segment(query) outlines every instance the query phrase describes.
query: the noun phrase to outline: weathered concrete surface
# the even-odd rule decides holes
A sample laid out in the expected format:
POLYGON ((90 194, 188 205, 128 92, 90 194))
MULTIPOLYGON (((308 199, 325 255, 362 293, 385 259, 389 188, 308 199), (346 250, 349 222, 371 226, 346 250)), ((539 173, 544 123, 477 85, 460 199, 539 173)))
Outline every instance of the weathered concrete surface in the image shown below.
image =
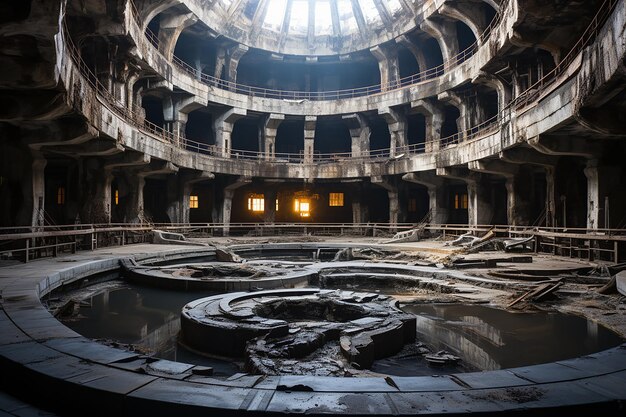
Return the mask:
POLYGON ((133 254, 138 258, 165 259, 165 253, 180 257, 189 250, 171 250, 164 246, 135 245, 50 260, 43 260, 0 270, 0 285, 2 292, 0 319, 0 361, 3 367, 2 388, 25 393, 36 393, 41 403, 67 411, 80 412, 88 406, 94 415, 135 415, 140 412, 162 417, 181 412, 209 415, 230 415, 245 410, 254 415, 263 415, 269 412, 323 414, 330 412, 357 415, 376 411, 381 414, 420 414, 439 415, 479 412, 519 413, 521 409, 526 414, 553 412, 566 404, 579 410, 601 412, 606 415, 622 415, 621 403, 626 399, 622 388, 626 380, 626 348, 620 347, 585 357, 543 365, 475 374, 433 377, 392 377, 392 384, 382 378, 346 379, 314 377, 268 377, 264 379, 241 377, 229 381, 193 374, 191 367, 165 363, 148 367, 143 356, 95 344, 64 327, 50 315, 40 303, 39 297, 54 287, 105 268, 116 268, 119 257, 133 254), (164 369, 178 373, 163 374, 164 369), (137 367, 128 365, 137 360, 137 367))

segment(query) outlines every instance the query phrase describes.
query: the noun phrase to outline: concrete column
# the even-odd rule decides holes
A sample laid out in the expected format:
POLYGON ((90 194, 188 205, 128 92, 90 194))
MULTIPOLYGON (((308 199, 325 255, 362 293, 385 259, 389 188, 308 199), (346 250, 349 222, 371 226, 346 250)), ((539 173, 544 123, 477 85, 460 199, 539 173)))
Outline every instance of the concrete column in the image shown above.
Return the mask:
POLYGON ((197 17, 192 13, 183 14, 166 12, 162 14, 160 22, 160 27, 158 36, 159 40, 159 50, 165 57, 167 59, 171 61, 173 57, 175 48, 179 37, 183 30, 184 30, 197 22, 197 17))
POLYGON ((222 79, 226 77, 224 73, 224 69, 226 64, 226 50, 223 48, 219 48, 217 51, 214 72, 214 78, 222 79))
POLYGON ((400 202, 400 187, 392 182, 381 177, 372 177, 371 182, 382 187, 387 190, 389 202, 389 223, 391 224, 393 232, 397 231, 397 224, 405 220, 406 214, 400 202))
POLYGON ((462 181, 467 184, 468 200, 468 225, 472 226, 490 224, 493 213, 491 199, 491 189, 480 174, 461 168, 437 168, 436 175, 448 178, 462 181))
POLYGON ((144 199, 143 194, 145 183, 145 176, 141 174, 137 174, 129 177, 129 183, 130 191, 127 197, 126 213, 124 221, 128 223, 143 223, 145 219, 144 212, 144 199))
POLYGON ((385 91, 396 88, 399 84, 400 76, 398 56, 397 46, 393 43, 380 45, 370 48, 370 51, 377 61, 379 66, 381 79, 381 91, 385 91))
POLYGON ((546 187, 546 200, 545 204, 546 216, 546 227, 552 227, 556 225, 555 177, 555 167, 558 161, 558 157, 544 154, 525 148, 519 147, 500 152, 499 156, 502 161, 513 164, 524 165, 535 165, 540 166, 545 169, 546 187))
POLYGON ((408 126, 405 115, 402 111, 388 107, 378 109, 378 114, 382 116, 388 124, 388 128, 391 136, 390 151, 390 157, 397 156, 395 155, 406 151, 408 126))
MULTIPOLYGON (((97 206, 101 206, 103 211, 103 217, 102 221, 106 223, 111 223, 112 203, 111 197, 112 191, 111 187, 114 176, 113 172, 117 169, 124 168, 139 167, 148 165, 151 161, 151 157, 149 155, 127 152, 105 159, 102 170, 102 186, 98 186, 93 204, 97 206)), ((130 205, 135 207, 136 203, 130 205)), ((132 216, 134 219, 136 216, 132 216)))
POLYGON ((445 182, 442 178, 438 177, 431 171, 423 171, 425 172, 407 173, 401 178, 405 181, 422 185, 427 187, 429 199, 430 222, 436 224, 445 224, 448 220, 448 211, 446 189, 445 182))
POLYGON ((417 100, 411 102, 411 113, 416 113, 424 115, 425 119, 426 127, 425 152, 433 152, 440 149, 441 130, 445 116, 439 107, 426 100, 417 100))
POLYGON ((546 190, 546 227, 556 227, 556 202, 555 179, 555 167, 551 166, 545 166, 546 190))
POLYGON ((264 211, 263 218, 265 224, 274 224, 276 215, 276 204, 275 204, 277 196, 277 192, 275 189, 267 188, 264 191, 264 211))
POLYGON ((131 188, 126 213, 126 221, 133 223, 138 222, 142 223, 147 220, 145 217, 144 194, 145 178, 152 176, 174 174, 178 172, 178 167, 170 162, 160 161, 151 164, 139 170, 131 171, 127 171, 127 176, 129 184, 131 188))
POLYGON ((304 163, 313 163, 314 159, 314 146, 315 134, 316 128, 317 116, 305 116, 304 133, 304 163))
POLYGON ((525 186, 529 182, 521 178, 519 166, 507 164, 500 161, 473 161, 468 164, 468 168, 473 171, 485 174, 496 175, 505 178, 505 187, 507 191, 507 221, 509 225, 517 226, 520 225, 528 225, 532 222, 528 217, 531 196, 529 190, 525 186))
POLYGON ((278 128, 282 122, 285 118, 285 114, 280 114, 270 113, 264 123, 263 135, 264 141, 264 146, 265 160, 275 160, 276 138, 278 128))
POLYGON ((32 200, 33 204, 32 207, 31 226, 45 226, 45 168, 47 164, 47 160, 39 153, 33 152, 32 173, 32 200))
POLYGON ((230 158, 232 146, 232 133, 235 122, 242 117, 246 116, 247 112, 245 109, 237 108, 232 108, 217 117, 214 122, 215 139, 216 145, 216 155, 226 158, 230 158))
POLYGON ((237 44, 227 50, 226 58, 225 62, 226 68, 227 73, 225 75, 226 81, 236 83, 237 79, 237 74, 239 61, 245 54, 250 49, 246 46, 241 44, 237 44))
POLYGON ((171 176, 168 181, 168 204, 167 213, 172 223, 188 224, 190 221, 190 195, 194 184, 204 181, 207 181, 215 178, 214 174, 207 172, 188 172, 188 171, 175 176, 171 176))
POLYGON ((351 140, 351 157, 363 157, 368 156, 370 147, 370 139, 371 131, 364 116, 357 113, 342 116, 343 121, 346 123, 350 132, 351 140))
POLYGON ((114 177, 111 170, 106 168, 101 170, 101 174, 97 177, 92 178, 92 180, 96 181, 95 190, 92 201, 87 201, 86 203, 89 207, 90 214, 85 214, 85 218, 88 222, 99 223, 111 223, 112 203, 111 195, 112 193, 112 184, 114 177))
POLYGON ((236 190, 241 187, 248 184, 252 181, 250 177, 238 177, 235 181, 227 185, 223 189, 223 195, 221 209, 217 214, 217 219, 214 218, 214 222, 219 223, 223 223, 223 236, 229 236, 232 210, 232 201, 236 190))
POLYGON ((599 229, 605 227, 605 218, 604 212, 607 208, 605 206, 605 198, 614 190, 618 189, 620 183, 621 171, 621 167, 601 166, 598 160, 594 159, 588 161, 584 173, 587 179, 587 229, 599 229))

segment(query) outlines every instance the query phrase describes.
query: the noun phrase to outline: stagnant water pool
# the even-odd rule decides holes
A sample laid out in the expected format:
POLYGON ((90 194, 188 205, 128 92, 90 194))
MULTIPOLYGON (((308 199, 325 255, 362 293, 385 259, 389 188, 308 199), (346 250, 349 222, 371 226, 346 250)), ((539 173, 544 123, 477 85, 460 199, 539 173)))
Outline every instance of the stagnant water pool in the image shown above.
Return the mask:
MULTIPOLYGON (((480 305, 439 304, 404 305, 403 310, 417 316, 417 339, 433 351, 446 350, 462 358, 458 365, 446 367, 432 367, 411 349, 392 358, 376 361, 371 371, 392 375, 412 376, 499 369, 543 363, 580 356, 619 345, 623 341, 620 337, 602 326, 580 317, 553 312, 513 313, 480 305)), ((160 358, 182 362, 211 366, 217 376, 228 376, 241 371, 237 363, 207 358, 190 352, 177 344, 181 308, 189 302, 207 296, 212 293, 186 293, 134 286, 118 280, 105 285, 101 290, 82 299, 74 315, 63 319, 64 324, 84 336, 98 340, 128 345, 160 358)))

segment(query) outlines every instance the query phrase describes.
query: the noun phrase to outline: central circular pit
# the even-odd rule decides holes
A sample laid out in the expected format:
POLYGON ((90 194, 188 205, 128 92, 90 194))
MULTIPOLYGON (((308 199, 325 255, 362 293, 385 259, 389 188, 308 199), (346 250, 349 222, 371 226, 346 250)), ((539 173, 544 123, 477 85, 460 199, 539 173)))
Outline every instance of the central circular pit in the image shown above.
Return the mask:
POLYGON ((271 375, 290 374, 307 374, 345 376, 357 374, 370 367, 375 360, 391 356, 400 351, 405 344, 415 341, 416 329, 416 317, 403 312, 398 308, 397 301, 387 296, 373 293, 311 289, 296 289, 227 294, 199 299, 184 306, 181 318, 181 341, 189 347, 204 354, 244 358, 249 372, 271 375))

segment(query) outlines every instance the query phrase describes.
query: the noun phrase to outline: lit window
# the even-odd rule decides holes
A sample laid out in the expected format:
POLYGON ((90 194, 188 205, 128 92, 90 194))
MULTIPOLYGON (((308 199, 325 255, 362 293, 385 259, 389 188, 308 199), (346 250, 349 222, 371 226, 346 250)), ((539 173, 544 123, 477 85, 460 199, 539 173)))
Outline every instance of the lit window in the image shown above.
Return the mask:
POLYGON ((64 205, 65 203, 65 188, 63 187, 58 187, 57 192, 57 204, 60 205, 64 205))
POLYGON ((459 194, 455 194, 454 201, 454 207, 455 209, 459 209, 460 208, 459 199, 459 194))
POLYGON ((310 217, 311 205, 311 204, 309 199, 295 199, 294 206, 294 211, 302 217, 310 217))
POLYGON ((254 212, 264 212, 264 195, 262 194, 251 194, 248 200, 248 210, 254 212))
POLYGON ((343 207, 344 205, 344 194, 342 193, 330 193, 329 196, 329 206, 334 207, 343 207))
POLYGON ((462 208, 464 209, 468 209, 468 195, 466 194, 463 195, 463 199, 462 208))
POLYGON ((275 211, 278 211, 279 209, 279 203, 278 199, 276 199, 275 206, 275 211))
POLYGON ((195 209, 199 208, 199 197, 196 195, 191 195, 189 205, 191 209, 195 209))
POLYGON ((413 198, 409 200, 408 211, 411 212, 416 212, 417 210, 417 199, 413 198))
POLYGON ((115 190, 114 197, 114 203, 116 206, 119 205, 119 190, 115 190))

